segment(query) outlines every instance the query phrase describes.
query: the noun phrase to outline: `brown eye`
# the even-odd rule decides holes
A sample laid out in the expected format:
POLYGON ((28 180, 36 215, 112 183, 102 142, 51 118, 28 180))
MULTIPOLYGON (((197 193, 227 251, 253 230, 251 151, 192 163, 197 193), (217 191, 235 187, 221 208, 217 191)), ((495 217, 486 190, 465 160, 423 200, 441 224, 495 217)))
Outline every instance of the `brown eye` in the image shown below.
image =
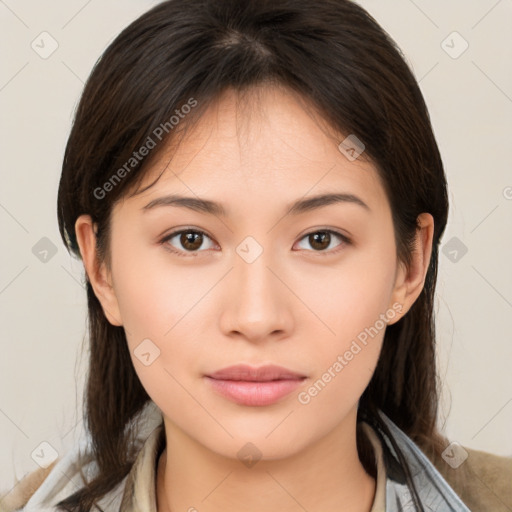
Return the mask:
POLYGON ((199 233, 195 232, 182 232, 179 237, 179 241, 186 250, 194 251, 200 248, 203 242, 203 235, 199 233))
POLYGON ((351 242, 346 236, 332 230, 319 230, 305 235, 300 241, 306 240, 309 246, 313 248, 313 252, 319 252, 329 254, 337 252, 338 248, 342 247, 351 242), (341 243, 334 245, 336 238, 341 239, 341 243), (334 250, 328 250, 329 248, 334 250))
POLYGON ((203 251, 198 250, 204 245, 205 240, 211 240, 211 238, 205 233, 199 230, 187 229, 184 230, 176 231, 166 236, 161 242, 168 250, 180 255, 190 255, 194 256, 203 251))
POLYGON ((322 250, 327 249, 331 241, 331 237, 330 233, 326 232, 319 232, 308 235, 312 247, 318 250, 322 250))

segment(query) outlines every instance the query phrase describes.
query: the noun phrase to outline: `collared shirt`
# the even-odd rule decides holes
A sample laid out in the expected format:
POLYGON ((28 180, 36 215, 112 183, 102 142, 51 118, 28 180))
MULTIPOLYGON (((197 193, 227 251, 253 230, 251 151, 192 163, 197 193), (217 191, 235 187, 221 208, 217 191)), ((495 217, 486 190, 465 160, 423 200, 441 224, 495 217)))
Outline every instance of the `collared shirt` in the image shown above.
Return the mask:
MULTIPOLYGON (((156 489, 156 480, 158 460, 165 446, 165 429, 162 421, 149 434, 142 442, 138 455, 128 475, 113 489, 97 503, 106 512, 157 512, 156 489)), ((416 445, 384 414, 380 413, 396 444, 408 463, 416 489, 425 510, 434 510, 438 512, 470 512, 437 470, 416 445)), ((363 423, 364 431, 373 448, 377 472, 375 498, 370 512, 415 512, 414 502, 392 442, 383 432, 373 428, 368 423, 363 423)), ((57 512, 56 503, 78 490, 83 483, 80 473, 80 466, 87 479, 92 477, 97 468, 87 449, 91 441, 83 440, 75 450, 69 453, 57 463, 43 483, 31 497, 23 509, 24 512, 57 512)))

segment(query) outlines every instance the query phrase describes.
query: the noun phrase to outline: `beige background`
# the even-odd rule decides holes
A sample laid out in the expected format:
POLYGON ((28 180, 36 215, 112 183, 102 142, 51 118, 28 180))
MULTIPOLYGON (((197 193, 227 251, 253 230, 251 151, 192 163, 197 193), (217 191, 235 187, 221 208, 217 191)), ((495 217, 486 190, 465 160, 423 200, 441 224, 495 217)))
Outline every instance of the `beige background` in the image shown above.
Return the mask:
MULTIPOLYGON (((85 360, 77 360, 86 326, 85 292, 81 285, 82 264, 68 255, 59 237, 56 216, 56 196, 62 158, 74 108, 85 80, 104 48, 128 23, 157 2, 138 0, 52 0, 47 2, 0 0, 0 34, 3 62, 0 72, 1 138, 0 224, 3 247, 0 268, 1 355, 0 360, 0 489, 9 489, 16 478, 37 467, 30 454, 45 440, 61 454, 71 447, 82 426, 72 430, 79 418, 85 360), (56 253, 48 252, 46 262, 39 260, 41 248, 54 245, 56 253), (39 53, 51 50, 53 45, 59 45, 52 55, 42 58, 39 53)), ((438 322, 440 373, 445 383, 441 418, 449 438, 466 446, 512 456, 512 320, 512 163, 512 2, 508 0, 451 1, 437 0, 366 0, 361 2, 400 45, 419 82, 428 104, 448 176, 451 205, 449 225, 443 239, 438 292, 438 322)))

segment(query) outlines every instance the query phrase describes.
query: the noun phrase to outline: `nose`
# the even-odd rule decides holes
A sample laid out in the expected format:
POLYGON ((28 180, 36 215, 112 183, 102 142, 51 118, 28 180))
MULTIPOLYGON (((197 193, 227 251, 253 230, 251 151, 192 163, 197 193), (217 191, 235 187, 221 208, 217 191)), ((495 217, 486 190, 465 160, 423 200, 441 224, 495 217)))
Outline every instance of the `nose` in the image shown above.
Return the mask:
POLYGON ((226 336, 234 338, 244 338, 251 342, 260 342, 270 339, 282 339, 291 335, 294 324, 292 311, 293 299, 293 294, 284 283, 286 280, 279 268, 266 256, 268 252, 264 251, 258 258, 250 263, 236 255, 233 269, 227 277, 227 284, 221 301, 220 326, 221 330, 226 336))

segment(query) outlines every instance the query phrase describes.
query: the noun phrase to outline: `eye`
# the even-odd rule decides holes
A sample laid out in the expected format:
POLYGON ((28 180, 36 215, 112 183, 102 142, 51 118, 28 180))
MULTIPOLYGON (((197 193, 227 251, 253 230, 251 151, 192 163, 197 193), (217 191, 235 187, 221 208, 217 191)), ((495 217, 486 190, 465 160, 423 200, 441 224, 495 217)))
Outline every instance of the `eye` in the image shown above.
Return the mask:
POLYGON ((325 255, 336 253, 344 247, 345 245, 350 244, 350 239, 346 236, 333 230, 325 229, 327 230, 319 230, 311 232, 305 235, 301 240, 306 240, 314 248, 313 252, 326 253, 325 255), (339 244, 336 249, 327 251, 327 249, 332 248, 332 243, 335 237, 343 242, 339 244))
POLYGON ((164 237, 160 242, 168 250, 180 256, 197 256, 198 250, 204 243, 205 238, 211 241, 211 239, 204 231, 193 229, 181 229, 183 230, 175 231, 164 237), (182 245, 177 250, 171 243, 174 238, 177 244, 182 245))
MULTIPOLYGON (((167 250, 180 256, 197 256, 206 239, 212 241, 211 237, 201 230, 188 228, 175 231, 165 236, 160 242, 167 250), (178 248, 172 243, 173 239, 177 239, 173 243, 181 245, 178 248)), ((302 240, 306 240, 313 248, 315 252, 327 255, 336 253, 346 245, 351 243, 350 239, 344 235, 336 231, 328 229, 323 229, 308 233, 301 238, 299 244, 302 240), (327 250, 332 248, 332 242, 336 237, 342 242, 333 250, 327 250)), ((215 245, 213 244, 206 249, 211 248, 215 245)))

